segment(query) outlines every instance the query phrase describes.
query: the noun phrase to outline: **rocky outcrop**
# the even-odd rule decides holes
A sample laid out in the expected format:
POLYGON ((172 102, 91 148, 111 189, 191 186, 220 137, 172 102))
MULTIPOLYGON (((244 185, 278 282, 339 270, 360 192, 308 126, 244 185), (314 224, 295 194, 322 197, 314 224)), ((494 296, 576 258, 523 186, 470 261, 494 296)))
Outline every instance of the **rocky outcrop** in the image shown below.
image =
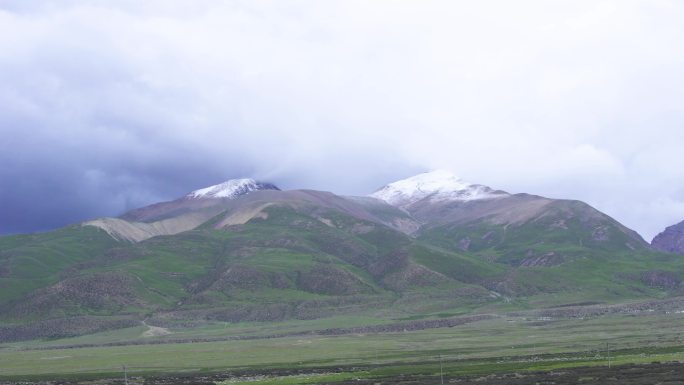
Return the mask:
POLYGON ((680 254, 684 255, 684 221, 669 227, 654 238, 651 244, 653 248, 661 251, 680 254))
POLYGON ((100 218, 82 223, 82 226, 92 226, 97 227, 105 231, 113 238, 119 241, 126 241, 134 243, 143 241, 156 236, 165 235, 172 235, 191 230, 199 226, 213 217, 216 213, 209 211, 201 211, 203 212, 191 213, 177 217, 149 223, 141 222, 132 222, 117 218, 100 218))

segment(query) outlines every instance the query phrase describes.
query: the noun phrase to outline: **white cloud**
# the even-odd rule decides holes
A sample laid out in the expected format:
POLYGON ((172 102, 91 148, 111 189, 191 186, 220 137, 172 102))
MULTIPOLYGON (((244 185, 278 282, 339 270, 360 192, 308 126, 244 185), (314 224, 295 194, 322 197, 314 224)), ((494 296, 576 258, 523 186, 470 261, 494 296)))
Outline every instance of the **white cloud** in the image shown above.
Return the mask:
MULTIPOLYGON (((120 1, 4 2, 0 17, 0 132, 14 138, 0 159, 8 167, 19 167, 18 153, 39 153, 46 145, 55 148, 44 156, 71 153, 64 166, 81 175, 98 175, 98 180, 125 175, 136 196, 169 197, 162 191, 143 192, 172 182, 136 185, 136 180, 168 178, 172 173, 161 172, 165 165, 190 170, 205 169, 204 178, 248 172, 273 179, 288 187, 312 187, 348 193, 366 193, 389 179, 427 168, 449 168, 471 180, 505 189, 587 200, 650 237, 659 229, 684 216, 682 205, 682 172, 676 161, 684 146, 684 47, 684 4, 674 1, 492 1, 470 2, 426 1, 229 1, 120 1)), ((175 191, 200 187, 193 181, 174 180, 175 191)))

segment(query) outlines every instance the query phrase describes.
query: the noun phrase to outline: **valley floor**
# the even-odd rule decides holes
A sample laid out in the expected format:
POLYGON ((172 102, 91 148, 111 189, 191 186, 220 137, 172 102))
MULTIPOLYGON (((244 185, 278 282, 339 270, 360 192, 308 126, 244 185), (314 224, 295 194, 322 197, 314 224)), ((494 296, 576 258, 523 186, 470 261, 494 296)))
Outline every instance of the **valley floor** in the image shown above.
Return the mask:
MULTIPOLYGON (((0 346, 0 383, 124 383, 122 367, 126 366, 130 384, 172 384, 181 383, 228 384, 441 384, 440 371, 445 383, 510 384, 546 383, 563 384, 617 384, 684 383, 684 327, 684 309, 680 300, 667 300, 611 306, 596 305, 494 314, 480 317, 446 315, 419 321, 430 327, 403 330, 377 326, 382 320, 352 317, 273 324, 215 324, 202 329, 150 329, 149 325, 69 339, 5 344, 0 346), (322 330, 347 330, 343 333, 322 334, 322 330), (429 321, 450 321, 449 327, 429 321), (238 336, 254 338, 238 340, 238 336)), ((414 320, 401 322, 416 324, 414 320)))

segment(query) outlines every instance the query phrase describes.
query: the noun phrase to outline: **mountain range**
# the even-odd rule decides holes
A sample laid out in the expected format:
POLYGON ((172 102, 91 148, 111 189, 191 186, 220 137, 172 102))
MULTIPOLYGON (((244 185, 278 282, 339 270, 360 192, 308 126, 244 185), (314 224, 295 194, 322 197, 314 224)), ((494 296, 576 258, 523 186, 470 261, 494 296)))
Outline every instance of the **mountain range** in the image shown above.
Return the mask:
POLYGON ((63 337, 127 327, 144 321, 153 325, 200 324, 204 322, 274 321, 322 318, 332 315, 379 313, 402 317, 453 311, 471 313, 508 309, 565 306, 581 303, 611 303, 640 298, 659 298, 684 294, 684 257, 684 223, 670 228, 656 238, 652 246, 631 229, 581 201, 552 199, 528 194, 514 194, 461 180, 447 171, 433 171, 388 184, 366 197, 353 197, 312 190, 281 190, 273 184, 247 179, 236 179, 191 192, 177 199, 132 210, 116 218, 101 218, 42 233, 0 237, 0 341, 63 337))

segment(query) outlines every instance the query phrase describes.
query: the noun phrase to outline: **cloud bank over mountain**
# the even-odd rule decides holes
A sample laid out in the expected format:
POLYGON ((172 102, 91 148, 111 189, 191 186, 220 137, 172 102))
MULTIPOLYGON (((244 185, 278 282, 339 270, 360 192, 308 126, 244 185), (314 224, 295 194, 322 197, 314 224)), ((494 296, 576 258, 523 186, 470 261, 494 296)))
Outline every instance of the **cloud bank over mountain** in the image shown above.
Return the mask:
POLYGON ((91 217, 111 215, 235 177, 253 177, 274 182, 282 188, 316 188, 348 194, 368 194, 387 182, 430 169, 450 169, 465 179, 503 190, 585 200, 650 238, 661 229, 684 218, 684 170, 676 159, 684 152, 683 4, 673 1, 456 2, 274 2, 86 1, 41 2, 3 1, 0 10, 0 233, 46 229, 91 217))

